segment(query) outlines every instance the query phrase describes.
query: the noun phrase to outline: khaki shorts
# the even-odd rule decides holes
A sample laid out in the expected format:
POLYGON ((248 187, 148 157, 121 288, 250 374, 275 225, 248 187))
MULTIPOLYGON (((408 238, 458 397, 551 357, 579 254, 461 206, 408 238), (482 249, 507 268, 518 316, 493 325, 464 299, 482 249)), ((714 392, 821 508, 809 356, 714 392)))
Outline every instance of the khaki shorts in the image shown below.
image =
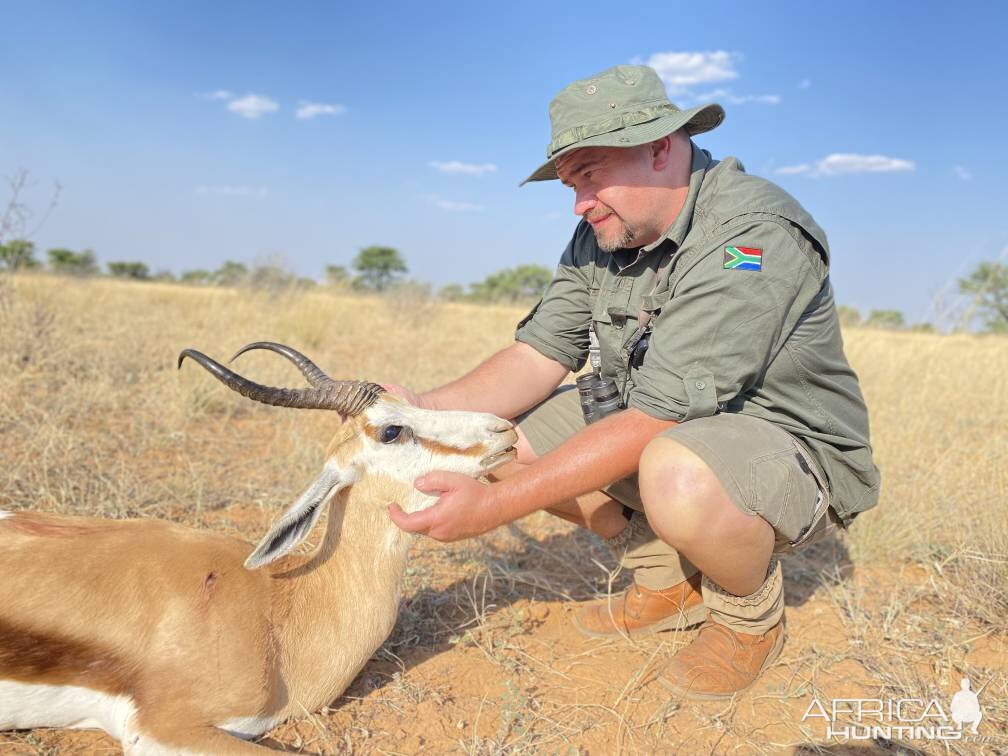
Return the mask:
MULTIPOLYGON (((838 526, 840 521, 831 508, 828 485, 820 468, 805 446, 789 433, 762 419, 735 413, 723 413, 712 416, 690 420, 662 433, 698 455, 715 474, 732 501, 745 513, 762 517, 773 526, 777 536, 775 551, 785 551, 818 539, 838 526)), ((577 392, 574 386, 563 386, 544 402, 516 420, 536 455, 542 456, 585 427, 577 392)), ((636 510, 644 511, 636 473, 602 489, 619 502, 636 510)))

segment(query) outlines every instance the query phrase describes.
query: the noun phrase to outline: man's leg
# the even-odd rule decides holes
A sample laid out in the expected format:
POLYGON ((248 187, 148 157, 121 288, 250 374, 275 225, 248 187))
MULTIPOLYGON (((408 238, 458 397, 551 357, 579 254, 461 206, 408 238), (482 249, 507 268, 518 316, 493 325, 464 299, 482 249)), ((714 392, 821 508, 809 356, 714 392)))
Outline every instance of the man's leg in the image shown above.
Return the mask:
MULTIPOLYGON (((602 537, 622 567, 633 572, 634 584, 622 594, 583 608, 575 615, 575 625, 583 633, 594 636, 639 635, 697 624, 705 617, 700 589, 700 577, 695 567, 652 532, 643 511, 635 476, 607 488, 552 507, 546 511, 591 530, 602 537), (629 510, 637 511, 629 522, 625 514, 629 510)), ((561 444, 584 426, 577 392, 566 386, 518 420, 518 457, 514 463, 497 471, 495 476, 503 478, 561 444)))
POLYGON ((657 535, 674 547, 687 554, 701 572, 723 588, 738 595, 747 595, 763 584, 775 542, 775 533, 772 525, 761 517, 744 513, 730 498, 716 475, 700 457, 690 449, 665 435, 652 440, 642 454, 640 465, 640 485, 646 513, 657 535))
POLYGON ((788 434, 761 419, 725 414, 687 422, 655 438, 645 449, 640 462, 640 485, 646 513, 657 535, 694 562, 704 575, 702 594, 711 616, 696 639, 675 656, 663 673, 663 684, 677 694, 696 699, 725 698, 750 685, 777 656, 783 644, 784 604, 780 566, 772 554, 808 537, 814 526, 824 522, 828 501, 818 494, 826 488, 809 457, 788 434))

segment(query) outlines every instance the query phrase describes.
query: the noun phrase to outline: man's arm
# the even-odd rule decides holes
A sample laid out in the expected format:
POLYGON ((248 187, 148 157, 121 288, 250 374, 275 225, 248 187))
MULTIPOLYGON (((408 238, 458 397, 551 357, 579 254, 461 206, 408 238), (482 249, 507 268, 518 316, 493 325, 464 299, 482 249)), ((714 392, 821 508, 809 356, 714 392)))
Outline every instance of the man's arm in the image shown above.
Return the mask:
POLYGON ((637 471, 643 449, 655 435, 676 425, 677 421, 657 419, 639 410, 631 408, 608 416, 586 427, 521 471, 490 487, 490 498, 500 510, 505 522, 509 522, 535 511, 589 492, 598 490, 637 471))
POLYGON ((576 253, 578 235, 584 236, 592 233, 589 224, 583 221, 562 255, 556 272, 540 301, 518 325, 514 344, 501 350, 459 379, 419 396, 397 385, 388 387, 416 405, 430 409, 481 411, 512 419, 546 399, 569 372, 577 372, 584 363, 588 352, 588 329, 591 318, 588 271, 591 261, 582 254, 580 259, 576 253))
POLYGON ((539 510, 601 488, 636 471, 643 448, 656 434, 675 425, 676 421, 658 419, 632 408, 601 419, 577 433, 560 446, 501 482, 485 485, 462 475, 444 472, 429 473, 416 481, 416 487, 426 493, 441 494, 437 503, 428 509, 406 515, 394 504, 390 510, 391 517, 403 530, 422 533, 439 540, 450 541, 475 536, 539 510))
POLYGON ((418 405, 430 409, 444 409, 489 412, 504 418, 514 418, 548 397, 568 373, 567 367, 544 355, 524 342, 516 342, 490 357, 471 371, 455 381, 417 396, 418 405))

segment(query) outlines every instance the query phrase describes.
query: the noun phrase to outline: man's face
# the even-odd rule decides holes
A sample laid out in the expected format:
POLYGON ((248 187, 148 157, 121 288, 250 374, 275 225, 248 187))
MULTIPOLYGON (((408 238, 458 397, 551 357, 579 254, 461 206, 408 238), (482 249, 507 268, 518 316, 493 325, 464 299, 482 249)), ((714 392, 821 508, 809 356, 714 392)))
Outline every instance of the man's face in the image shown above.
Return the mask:
POLYGON ((656 216, 657 193, 654 188, 656 176, 653 166, 651 144, 628 148, 608 147, 588 147, 575 150, 558 159, 556 165, 558 175, 563 184, 575 190, 574 212, 591 224, 600 248, 608 253, 623 248, 635 248, 654 242, 665 230, 656 216))

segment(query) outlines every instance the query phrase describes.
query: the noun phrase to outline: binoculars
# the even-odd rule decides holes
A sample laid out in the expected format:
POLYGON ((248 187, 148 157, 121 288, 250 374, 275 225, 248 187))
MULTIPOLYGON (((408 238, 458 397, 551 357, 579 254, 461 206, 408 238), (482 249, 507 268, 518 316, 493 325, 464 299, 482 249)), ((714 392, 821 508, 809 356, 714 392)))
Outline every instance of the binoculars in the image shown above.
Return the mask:
POLYGON ((624 409, 615 380, 611 378, 604 378, 596 373, 589 373, 576 378, 576 384, 580 397, 581 408, 586 424, 590 424, 610 414, 624 409))

